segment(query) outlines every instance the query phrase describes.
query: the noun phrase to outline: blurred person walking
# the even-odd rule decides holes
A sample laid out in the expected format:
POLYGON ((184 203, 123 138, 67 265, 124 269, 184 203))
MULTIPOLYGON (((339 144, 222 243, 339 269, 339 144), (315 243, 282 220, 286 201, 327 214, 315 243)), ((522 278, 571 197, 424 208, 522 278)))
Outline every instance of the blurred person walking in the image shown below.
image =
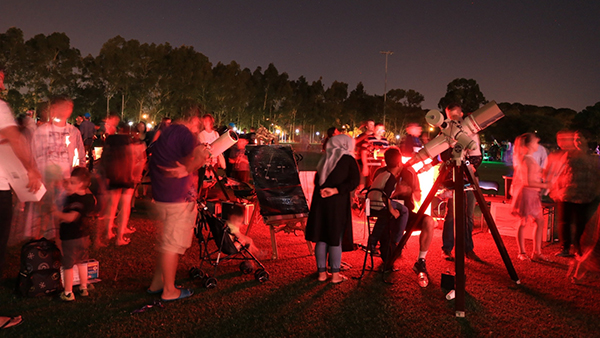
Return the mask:
MULTIPOLYGON (((107 189, 105 196, 106 200, 106 206, 104 212, 104 227, 102 228, 107 240, 111 240, 114 236, 113 229, 117 227, 117 234, 116 245, 120 246, 129 244, 130 240, 124 236, 136 231, 127 227, 131 211, 131 204, 135 185, 141 181, 141 170, 146 161, 145 146, 143 142, 135 144, 130 133, 130 127, 125 125, 120 129, 118 134, 110 135, 106 138, 104 149, 100 161, 107 189)), ((100 246, 106 243, 96 242, 100 246)))
POLYGON ((522 260, 529 261, 530 259, 526 252, 524 233, 530 217, 533 219, 536 225, 533 235, 533 242, 534 246, 531 260, 550 261, 541 251, 541 246, 544 228, 542 207, 541 200, 541 189, 546 189, 550 185, 542 182, 542 170, 538 162, 534 156, 539 147, 539 138, 531 132, 518 136, 515 142, 514 153, 513 157, 515 170, 511 187, 512 203, 512 214, 521 218, 521 222, 517 234, 517 242, 519 249, 518 259, 522 260))
POLYGON ((73 112, 73 102, 70 98, 62 97, 51 99, 49 105, 49 122, 39 126, 34 133, 31 147, 33 156, 48 191, 40 202, 35 203, 32 209, 33 215, 33 228, 31 232, 32 237, 45 237, 51 240, 57 236, 58 223, 51 213, 51 208, 56 200, 61 205, 65 198, 64 181, 69 178, 72 168, 81 164, 85 164, 85 150, 79 129, 66 122, 73 112))
MULTIPOLYGON (((29 182, 27 187, 33 192, 38 191, 41 185, 41 176, 34 162, 30 152, 30 148, 21 134, 14 119, 12 111, 7 102, 0 100, 0 146, 8 145, 16 155, 18 159, 27 171, 28 178, 29 182)), ((9 178, 3 169, 5 164, 0 160, 0 279, 2 279, 2 273, 5 266, 5 258, 8 239, 10 232, 13 213, 12 205, 13 199, 12 192, 9 183, 9 178)), ((0 92, 5 90, 4 82, 5 74, 5 69, 0 64, 0 92)), ((8 319, 2 326, 8 327, 11 324, 8 319)))
POLYGON ((580 240, 585 230, 586 224, 590 220, 597 205, 596 201, 600 193, 600 184, 597 175, 600 170, 600 162, 598 157, 590 154, 587 143, 587 139, 580 130, 574 133, 559 135, 563 139, 572 139, 572 145, 569 141, 561 140, 565 147, 562 156, 553 157, 555 162, 551 164, 553 174, 549 177, 551 181, 550 196, 557 204, 558 223, 562 248, 556 255, 560 257, 574 257, 570 250, 573 244, 575 252, 578 256, 582 255, 580 240), (574 222, 576 230, 572 233, 571 227, 574 222))

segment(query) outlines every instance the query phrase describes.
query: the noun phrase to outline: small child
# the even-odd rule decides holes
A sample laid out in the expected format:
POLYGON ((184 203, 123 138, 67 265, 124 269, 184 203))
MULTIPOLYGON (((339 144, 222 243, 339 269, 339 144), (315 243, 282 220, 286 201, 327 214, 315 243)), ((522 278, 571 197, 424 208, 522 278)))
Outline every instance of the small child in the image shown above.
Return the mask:
POLYGON ((241 249, 240 244, 243 246, 246 246, 250 253, 251 253, 255 256, 261 256, 263 255, 262 251, 257 248, 254 244, 251 238, 241 233, 240 228, 243 224, 244 218, 244 213, 243 209, 237 208, 233 208, 226 223, 229 229, 232 239, 233 240, 237 239, 239 243, 235 242, 236 247, 239 251, 241 249))
POLYGON ((70 179, 66 182, 66 190, 68 195, 62 212, 57 210, 53 211, 54 216, 60 221, 60 237, 62 244, 63 255, 62 264, 64 271, 64 291, 59 297, 64 301, 74 301, 75 297, 73 293, 73 266, 77 264, 80 278, 80 295, 86 297, 89 295, 87 281, 87 266, 81 263, 88 259, 89 235, 90 230, 87 217, 94 209, 96 201, 88 188, 91 181, 91 176, 88 170, 84 167, 77 167, 72 170, 70 179))

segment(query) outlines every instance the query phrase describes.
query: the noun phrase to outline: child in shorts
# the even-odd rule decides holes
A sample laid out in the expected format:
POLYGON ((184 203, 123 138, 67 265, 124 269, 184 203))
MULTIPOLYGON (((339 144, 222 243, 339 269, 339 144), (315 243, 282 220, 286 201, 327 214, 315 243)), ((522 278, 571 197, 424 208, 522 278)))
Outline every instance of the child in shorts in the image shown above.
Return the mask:
POLYGON ((54 216, 60 221, 60 239, 62 243, 62 249, 63 253, 62 264, 64 271, 64 290, 59 297, 64 301, 74 301, 75 297, 73 293, 73 266, 77 264, 80 280, 79 292, 81 296, 85 297, 89 295, 88 290, 87 265, 82 263, 88 259, 89 235, 90 232, 88 216, 94 209, 96 201, 88 188, 91 181, 91 176, 88 170, 84 167, 76 167, 71 171, 71 176, 66 183, 66 190, 68 195, 62 212, 57 210, 53 211, 54 216))

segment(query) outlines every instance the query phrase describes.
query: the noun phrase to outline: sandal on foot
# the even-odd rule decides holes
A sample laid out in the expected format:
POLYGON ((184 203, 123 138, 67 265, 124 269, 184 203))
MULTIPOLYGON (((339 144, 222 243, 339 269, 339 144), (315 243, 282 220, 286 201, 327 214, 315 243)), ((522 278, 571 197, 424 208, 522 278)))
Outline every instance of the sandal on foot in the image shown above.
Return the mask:
POLYGON ((533 253, 531 257, 531 260, 538 261, 550 262, 550 260, 546 255, 539 253, 533 253))
POLYGON ((130 244, 131 240, 126 238, 125 238, 121 240, 117 239, 116 244, 118 246, 124 246, 130 244))
POLYGON ((531 261, 531 260, 527 254, 525 253, 521 253, 518 255, 518 259, 522 261, 531 261))
POLYGON ((127 235, 132 234, 136 232, 136 229, 134 228, 126 228, 124 231, 124 235, 127 235))
POLYGON ((334 281, 332 280, 331 284, 339 284, 343 282, 348 280, 349 279, 345 276, 340 274, 340 276, 339 274, 340 280, 338 281, 334 281))
POLYGON ((161 297, 161 301, 165 302, 169 302, 179 300, 190 297, 194 294, 193 290, 189 289, 180 289, 180 293, 179 297, 172 299, 165 299, 161 297))
POLYGON ((331 274, 327 273, 325 273, 325 277, 321 277, 320 274, 317 279, 320 282, 324 282, 331 277, 331 274))
MULTIPOLYGON (((161 288, 157 290, 154 291, 149 288, 145 291, 149 294, 153 295, 162 294, 163 290, 163 288, 161 288)), ((182 290, 183 288, 183 286, 179 285, 175 285, 175 288, 178 289, 182 290)))
POLYGON ((3 329, 13 327, 19 325, 23 322, 23 320, 21 316, 18 316, 14 317, 6 317, 4 318, 8 318, 0 327, 0 329, 3 329))

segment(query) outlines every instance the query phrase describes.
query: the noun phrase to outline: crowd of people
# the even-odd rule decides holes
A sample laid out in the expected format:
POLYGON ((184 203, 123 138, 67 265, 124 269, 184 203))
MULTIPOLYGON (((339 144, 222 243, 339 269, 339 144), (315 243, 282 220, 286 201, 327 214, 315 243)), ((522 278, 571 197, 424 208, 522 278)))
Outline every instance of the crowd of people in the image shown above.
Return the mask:
MULTIPOLYGON (((73 285, 73 267, 82 265, 88 258, 89 248, 102 249, 112 241, 117 247, 130 244, 130 234, 136 231, 128 226, 134 194, 146 195, 146 186, 151 184, 160 227, 157 237, 159 244, 156 271, 148 289, 148 293, 159 293, 164 301, 189 297, 193 292, 176 288, 174 282, 178 258, 191 245, 196 219, 197 170, 207 164, 226 171, 229 166, 233 176, 244 182, 250 182, 249 164, 244 151, 245 144, 257 142, 257 134, 253 128, 243 135, 226 162, 222 154, 213 158, 210 154, 210 144, 220 136, 214 128, 214 118, 197 107, 190 109, 176 122, 165 116, 157 128, 149 131, 145 122, 141 121, 135 125, 126 123, 115 113, 110 113, 99 126, 94 124, 90 112, 73 118, 73 101, 66 97, 54 97, 16 119, 7 102, 0 100, 0 145, 6 144, 14 152, 27 174, 29 190, 36 192, 43 185, 47 191, 38 202, 19 202, 14 208, 9 176, 0 169, 0 275, 5 265, 5 254, 9 236, 19 235, 19 240, 43 237, 56 242, 61 250, 64 273, 64 290, 59 297, 66 302, 76 300, 73 285)), ((79 268, 79 296, 87 296, 92 286, 87 283, 87 269, 79 268)), ((21 317, 0 317, 0 327, 11 327, 21 322, 21 317)), ((7 73, 3 67, 0 71, 0 91, 4 90, 4 78, 7 73)), ((239 226, 234 219, 230 221, 232 227, 239 226)))
MULTIPOLYGON (((274 138, 264 129, 245 131, 236 145, 223 154, 212 156, 210 144, 220 137, 214 118, 197 106, 190 108, 176 122, 165 116, 157 128, 149 131, 143 120, 134 126, 121 122, 118 114, 110 113, 100 127, 94 124, 89 113, 76 117, 73 124, 68 123, 73 112, 73 101, 66 97, 55 97, 16 119, 7 103, 0 99, 0 144, 10 147, 27 173, 28 189, 35 193, 44 184, 47 191, 40 201, 21 203, 15 210, 8 177, 0 169, 0 275, 4 266, 5 253, 12 222, 16 219, 28 232, 29 237, 44 237, 58 241, 63 254, 64 290, 60 296, 63 301, 75 301, 73 286, 73 267, 87 261, 91 237, 95 248, 101 249, 114 239, 116 247, 130 244, 129 235, 135 231, 128 223, 135 195, 146 195, 146 183, 150 183, 158 224, 156 269, 146 292, 160 295, 164 302, 193 296, 193 290, 176 287, 175 280, 179 258, 191 246, 196 224, 198 184, 216 174, 217 170, 206 170, 199 181, 198 170, 203 167, 218 168, 241 182, 250 183, 250 166, 244 150, 248 144, 270 143, 274 138)), ((347 280, 340 272, 342 252, 354 249, 352 234, 352 201, 357 191, 369 188, 384 192, 371 198, 376 202, 372 207, 388 210, 389 216, 378 218, 367 246, 368 250, 379 251, 385 264, 389 262, 407 227, 420 230, 419 249, 413 268, 422 287, 429 285, 426 260, 432 241, 435 221, 427 215, 416 224, 418 203, 422 195, 419 174, 448 160, 451 150, 441 153, 418 172, 403 163, 403 157, 409 158, 421 150, 427 141, 421 137, 422 127, 416 123, 409 123, 399 147, 391 146, 385 136, 385 125, 368 119, 361 135, 353 138, 333 127, 329 129, 323 146, 324 154, 317 166, 314 192, 306 228, 306 239, 315 243, 317 279, 337 284, 347 280)), ((581 239, 600 202, 600 185, 594 177, 600 168, 598 157, 589 153, 584 132, 560 131, 557 136, 558 150, 549 154, 535 134, 527 133, 515 139, 513 154, 512 213, 522 219, 517 233, 518 259, 525 261, 549 261, 549 257, 542 253, 543 216, 541 198, 548 194, 557 205, 561 247, 558 257, 578 257, 571 269, 572 281, 578 283, 589 270, 600 270, 600 244, 583 253, 581 239), (525 232, 530 223, 534 224, 533 249, 529 255, 525 246, 525 232)), ((475 200, 472 190, 465 193, 465 253, 468 260, 481 261, 475 253, 472 235, 475 200)), ((442 233, 442 258, 454 261, 454 209, 448 206, 442 233)), ((227 220, 232 233, 258 253, 251 239, 239 233, 241 218, 227 220)), ((464 112, 459 104, 451 104, 444 110, 448 119, 462 121, 464 112)), ((91 289, 84 269, 80 268, 78 295, 86 297, 91 289)), ((482 160, 481 147, 464 154, 475 171, 482 160)), ((21 317, 0 317, 0 327, 11 327, 21 322, 21 317)), ((7 71, 0 68, 0 90, 4 90, 3 81, 7 71)))
MULTIPOLYGON (((408 225, 415 222, 416 203, 422 198, 418 173, 427 171, 450 159, 452 149, 442 152, 417 172, 402 162, 402 157, 410 158, 422 148, 427 140, 421 137, 422 127, 415 123, 407 124, 405 135, 398 147, 391 146, 384 136, 385 127, 369 119, 363 124, 364 132, 353 139, 334 128, 330 128, 324 141, 324 155, 317 168, 313 204, 307 226, 306 239, 317 243, 316 255, 318 280, 325 281, 328 277, 325 271, 327 252, 329 256, 333 284, 343 281, 344 277, 337 274, 344 241, 351 243, 351 227, 346 210, 352 202, 348 196, 348 185, 363 192, 369 189, 377 190, 370 196, 371 210, 386 209, 389 214, 377 218, 366 249, 376 251, 377 244, 384 265, 393 253, 408 225), (341 211, 334 213, 328 211, 334 208, 341 211), (353 169, 356 162, 358 171, 353 169), (348 159, 353 155, 354 161, 348 159), (338 196, 335 200, 330 196, 338 196)), ((582 237, 585 233, 596 240, 588 240, 598 244, 598 234, 593 233, 596 228, 589 225, 600 204, 600 184, 595 176, 600 168, 600 158, 590 151, 585 131, 560 131, 557 135, 558 150, 551 152, 541 145, 537 134, 529 133, 518 136, 514 142, 504 142, 510 149, 507 153, 514 171, 511 189, 511 213, 519 218, 520 222, 516 236, 518 251, 514 257, 522 261, 551 261, 550 257, 542 252, 543 233, 546 229, 542 205, 543 196, 550 196, 549 202, 555 204, 561 248, 555 255, 559 257, 573 258, 570 271, 571 282, 577 283, 591 270, 600 272, 600 243, 583 252, 582 237), (530 231, 529 225, 533 225, 533 249, 528 252, 525 245, 526 232, 530 231)), ((435 221, 428 216, 412 227, 421 231, 419 255, 413 269, 419 277, 419 285, 426 286, 428 277, 425 260, 431 241, 435 221)), ((438 194, 439 199, 448 199, 442 232, 441 257, 452 262, 455 238, 453 201, 451 192, 438 194)), ((466 189, 464 205, 465 225, 465 258, 481 263, 480 257, 475 253, 472 235, 476 202, 473 189, 466 189)), ((484 159, 479 139, 475 134, 476 149, 465 151, 466 162, 477 175, 477 169, 484 159)), ((463 112, 459 104, 453 103, 445 108, 446 118, 462 122, 463 112)), ((450 174, 443 186, 450 186, 449 181, 453 180, 450 174)), ((465 187, 469 183, 464 176, 465 187)))

